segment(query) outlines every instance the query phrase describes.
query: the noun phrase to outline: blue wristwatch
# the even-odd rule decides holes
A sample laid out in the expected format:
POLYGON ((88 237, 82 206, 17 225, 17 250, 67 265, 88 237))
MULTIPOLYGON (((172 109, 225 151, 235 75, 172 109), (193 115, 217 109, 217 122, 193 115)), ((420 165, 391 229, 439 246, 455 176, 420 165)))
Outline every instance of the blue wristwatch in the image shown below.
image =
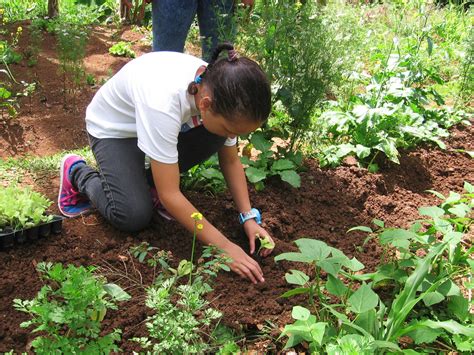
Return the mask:
POLYGON ((250 211, 242 213, 239 214, 239 220, 240 224, 244 224, 247 220, 251 219, 255 219, 257 223, 257 224, 261 224, 261 214, 259 210, 255 208, 252 208, 250 211))

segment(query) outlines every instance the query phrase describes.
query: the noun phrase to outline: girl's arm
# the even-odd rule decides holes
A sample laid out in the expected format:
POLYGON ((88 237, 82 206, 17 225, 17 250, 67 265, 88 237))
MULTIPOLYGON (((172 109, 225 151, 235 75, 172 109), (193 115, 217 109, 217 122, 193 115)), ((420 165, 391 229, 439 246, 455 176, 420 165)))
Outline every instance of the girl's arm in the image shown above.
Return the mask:
MULTIPOLYGON (((179 187, 180 181, 180 177, 178 164, 167 164, 152 160, 151 165, 154 182, 161 202, 168 212, 182 225, 190 232, 194 232, 194 225, 195 221, 191 218, 191 214, 198 211, 182 193, 179 187)), ((238 246, 230 241, 207 220, 204 218, 199 222, 203 224, 203 229, 197 232, 197 238, 202 242, 208 245, 211 244, 224 251, 232 260, 230 266, 232 270, 241 276, 247 278, 255 283, 264 281, 262 271, 258 263, 251 258, 238 246)))
MULTIPOLYGON (((246 179, 243 167, 239 158, 236 146, 223 146, 219 151, 219 164, 238 210, 241 213, 250 211, 252 207, 250 203, 246 179)), ((250 247, 250 254, 253 254, 255 250, 255 241, 257 233, 261 237, 267 236, 274 245, 274 242, 266 231, 253 219, 249 219, 244 224, 244 229, 249 239, 250 247)), ((268 256, 272 251, 272 249, 263 249, 260 254, 262 256, 268 256)))

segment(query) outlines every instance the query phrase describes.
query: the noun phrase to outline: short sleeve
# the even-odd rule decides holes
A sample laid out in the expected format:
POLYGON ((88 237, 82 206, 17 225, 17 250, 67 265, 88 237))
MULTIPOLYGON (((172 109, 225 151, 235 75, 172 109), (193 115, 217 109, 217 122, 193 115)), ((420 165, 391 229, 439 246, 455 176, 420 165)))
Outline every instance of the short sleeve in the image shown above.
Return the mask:
POLYGON ((224 143, 225 146, 235 146, 237 142, 237 138, 227 138, 225 142, 224 143))
POLYGON ((164 163, 172 164, 178 162, 178 151, 177 149, 178 137, 181 125, 179 116, 174 116, 167 112, 160 111, 145 104, 137 102, 135 106, 136 123, 138 146, 142 151, 154 160, 164 163))

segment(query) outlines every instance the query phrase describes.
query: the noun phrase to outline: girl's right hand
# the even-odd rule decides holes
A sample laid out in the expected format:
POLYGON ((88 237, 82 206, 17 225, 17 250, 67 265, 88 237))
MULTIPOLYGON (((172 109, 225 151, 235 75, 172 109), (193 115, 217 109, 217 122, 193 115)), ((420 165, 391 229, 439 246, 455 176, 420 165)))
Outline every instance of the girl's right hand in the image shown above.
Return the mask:
POLYGON ((229 265, 232 271, 236 273, 240 276, 248 279, 255 284, 259 282, 264 282, 263 273, 258 263, 248 255, 246 254, 244 250, 235 244, 231 242, 229 242, 228 246, 224 247, 223 249, 226 253, 232 260, 229 265))

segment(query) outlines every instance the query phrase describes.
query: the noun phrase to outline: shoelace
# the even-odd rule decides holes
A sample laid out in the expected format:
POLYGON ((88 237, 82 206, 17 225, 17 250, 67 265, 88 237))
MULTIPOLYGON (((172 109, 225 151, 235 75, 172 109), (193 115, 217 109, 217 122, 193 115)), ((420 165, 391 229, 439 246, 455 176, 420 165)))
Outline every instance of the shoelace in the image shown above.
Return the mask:
POLYGON ((80 194, 79 192, 72 189, 68 189, 63 197, 61 197, 60 201, 61 205, 66 206, 74 206, 81 202, 85 202, 86 201, 85 197, 80 194))

